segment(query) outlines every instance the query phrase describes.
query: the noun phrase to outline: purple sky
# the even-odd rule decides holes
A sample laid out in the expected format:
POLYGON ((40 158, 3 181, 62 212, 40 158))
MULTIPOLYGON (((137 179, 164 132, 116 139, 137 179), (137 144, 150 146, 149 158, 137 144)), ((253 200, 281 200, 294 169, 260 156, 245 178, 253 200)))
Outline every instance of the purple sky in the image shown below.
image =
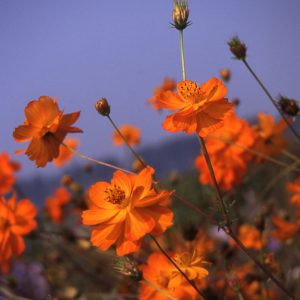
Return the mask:
MULTIPOLYGON (((94 102, 103 96, 108 98, 112 107, 112 116, 118 124, 129 123, 139 126, 142 131, 142 145, 157 143, 175 136, 160 129, 165 114, 159 114, 145 105, 146 99, 150 97, 153 89, 167 75, 180 81, 181 71, 179 53, 178 33, 170 27, 172 4, 171 0, 153 0, 149 1, 133 0, 126 1, 74 0, 52 1, 29 0, 23 1, 10 0, 0 2, 0 79, 1 99, 0 122, 1 151, 8 151, 12 153, 17 149, 23 148, 24 144, 16 144, 12 138, 12 130, 24 120, 24 108, 28 101, 42 95, 57 96, 60 108, 68 112, 80 110, 82 114, 77 125, 85 131, 81 138, 80 151, 95 157, 110 154, 124 156, 124 150, 112 146, 111 139, 112 128, 108 122, 94 111, 94 102)), ((217 76, 220 69, 224 67, 230 68, 233 74, 229 87, 228 97, 240 96, 242 102, 239 112, 241 116, 249 116, 261 111, 275 113, 268 100, 241 63, 232 59, 226 41, 237 33, 248 46, 249 62, 261 77, 274 96, 280 93, 300 100, 299 82, 300 74, 300 0, 266 0, 260 1, 246 0, 242 1, 192 0, 190 4, 190 18, 193 24, 185 32, 185 46, 188 78, 201 83, 213 76, 217 76)), ((24 154, 16 158, 24 164, 20 176, 38 171, 42 174, 54 173, 54 169, 51 165, 37 171, 34 165, 24 154)))

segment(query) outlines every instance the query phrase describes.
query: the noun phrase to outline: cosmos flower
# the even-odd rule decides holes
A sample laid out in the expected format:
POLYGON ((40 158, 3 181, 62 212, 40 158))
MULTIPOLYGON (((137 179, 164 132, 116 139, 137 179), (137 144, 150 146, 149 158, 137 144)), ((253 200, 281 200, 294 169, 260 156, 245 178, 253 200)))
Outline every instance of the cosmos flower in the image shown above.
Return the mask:
MULTIPOLYGON (((139 144, 140 142, 140 129, 134 126, 127 124, 125 124, 119 128, 120 131, 125 138, 129 144, 129 145, 134 146, 139 144)), ((113 141, 114 145, 118 146, 122 146, 126 144, 125 143, 124 141, 117 131, 114 131, 113 134, 113 141)))
POLYGON ((37 224, 35 220, 36 215, 37 211, 35 207, 32 202, 28 199, 23 199, 17 202, 15 193, 14 193, 8 201, 3 197, 0 197, 0 266, 3 273, 7 273, 9 269, 9 265, 11 260, 19 256, 23 253, 25 249, 25 245, 24 241, 23 236, 29 233, 36 228, 37 224))
MULTIPOLYGON (((270 156, 274 156, 279 154, 286 147, 287 143, 286 139, 283 137, 283 133, 287 125, 284 120, 280 120, 280 121, 276 123, 272 115, 268 115, 263 113, 258 113, 259 124, 252 126, 255 134, 255 141, 253 147, 253 149, 266 155, 270 156)), ((255 162, 259 163, 264 161, 264 158, 260 157, 256 157, 255 162)))
POLYGON ((62 221, 63 219, 63 209, 66 204, 69 203, 71 195, 70 194, 65 188, 62 187, 55 189, 54 196, 48 197, 46 198, 45 205, 46 210, 50 218, 53 222, 58 223, 62 221))
POLYGON ((82 132, 79 128, 70 126, 76 122, 79 117, 80 112, 65 114, 58 107, 56 100, 46 96, 42 96, 37 100, 31 100, 25 108, 25 120, 24 124, 19 126, 14 130, 13 135, 17 142, 23 142, 30 141, 29 146, 25 149, 25 153, 29 158, 31 160, 35 161, 37 167, 43 167, 50 161, 58 157, 60 146, 64 139, 67 133, 78 132, 82 132))
MULTIPOLYGON (((144 278, 166 293, 179 300, 189 299, 196 300, 199 296, 193 288, 183 277, 178 271, 168 260, 162 253, 154 252, 148 258, 147 263, 141 266, 144 278)), ((175 259, 189 276, 196 281, 201 280, 208 274, 207 270, 201 267, 203 261, 199 258, 187 255, 187 252, 181 255, 177 255, 175 259)), ((141 300, 151 299, 158 300, 166 300, 168 298, 150 286, 142 282, 141 286, 140 297, 141 300)))
POLYGON ((14 173, 20 169, 20 164, 16 162, 10 160, 9 154, 5 152, 1 153, 0 154, 0 194, 5 194, 11 191, 11 189, 16 180, 14 173))
POLYGON ((162 125, 165 130, 173 132, 184 131, 189 134, 195 133, 196 132, 199 136, 204 137, 222 127, 225 119, 233 110, 233 104, 229 103, 228 99, 224 98, 226 94, 226 87, 218 78, 212 78, 200 86, 195 82, 188 80, 182 81, 177 84, 177 94, 170 92, 169 95, 160 101, 161 107, 173 110, 178 110, 178 111, 168 116, 162 125))
POLYGON ((172 225, 173 215, 172 211, 166 207, 172 192, 164 190, 157 193, 152 187, 152 176, 154 172, 153 168, 147 167, 141 171, 138 175, 129 175, 121 171, 116 171, 110 183, 100 181, 91 186, 89 190, 89 198, 92 203, 89 210, 85 210, 82 215, 82 221, 84 225, 92 226, 91 243, 102 250, 106 250, 116 243, 117 255, 121 256, 136 251, 140 248, 142 237, 148 233, 156 234, 160 234, 172 225))

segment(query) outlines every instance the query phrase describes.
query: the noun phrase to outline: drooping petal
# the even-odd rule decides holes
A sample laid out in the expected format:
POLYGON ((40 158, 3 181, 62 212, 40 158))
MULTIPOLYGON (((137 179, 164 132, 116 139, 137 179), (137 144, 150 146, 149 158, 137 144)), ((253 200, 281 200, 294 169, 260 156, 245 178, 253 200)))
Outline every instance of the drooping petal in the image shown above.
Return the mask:
POLYGON ((119 223, 115 224, 110 224, 112 225, 103 224, 96 226, 92 231, 91 237, 91 241, 93 245, 99 247, 100 249, 104 251, 108 249, 112 244, 114 244, 119 237, 122 233, 123 229, 123 225, 122 223, 119 223))
POLYGON ((118 223, 124 221, 124 220, 126 216, 125 210, 120 210, 102 209, 96 208, 98 209, 85 210, 82 214, 82 223, 85 225, 95 225, 100 224, 105 222, 108 224, 113 224, 118 223))
POLYGON ((14 139, 19 142, 23 142, 27 141, 31 139, 37 135, 41 128, 30 125, 21 125, 14 129, 13 135, 14 139))
POLYGON ((131 241, 124 239, 124 237, 122 234, 117 242, 116 251, 116 252, 118 256, 122 256, 135 252, 139 250, 141 246, 141 239, 136 241, 131 241))

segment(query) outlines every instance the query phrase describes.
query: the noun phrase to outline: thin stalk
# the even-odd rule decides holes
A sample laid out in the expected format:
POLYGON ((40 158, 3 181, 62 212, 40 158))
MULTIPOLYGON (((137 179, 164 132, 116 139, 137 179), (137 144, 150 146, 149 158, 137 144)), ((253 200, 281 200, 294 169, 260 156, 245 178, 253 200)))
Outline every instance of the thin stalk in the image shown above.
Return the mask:
POLYGON ((286 150, 283 150, 282 153, 287 157, 288 157, 293 160, 300 162, 300 158, 292 153, 286 150))
POLYGON ((178 299, 174 297, 169 294, 164 290, 158 287, 149 281, 145 279, 143 279, 142 282, 143 282, 151 287, 156 290, 164 296, 168 298, 169 299, 173 300, 177 300, 178 299))
POLYGON ((141 157, 133 148, 128 142, 124 135, 122 133, 119 129, 117 125, 115 123, 110 116, 111 115, 107 115, 107 117, 111 123, 114 128, 123 140, 124 142, 135 157, 140 161, 143 166, 143 167, 147 167, 146 163, 145 163, 141 157))
POLYGON ((111 164, 97 160, 86 155, 81 153, 78 151, 70 147, 64 143, 62 142, 61 144, 64 146, 71 152, 75 155, 79 157, 87 160, 93 162, 102 166, 108 167, 116 170, 120 170, 127 173, 132 174, 136 174, 133 172, 128 170, 111 164))
POLYGON ((277 174, 277 176, 273 177, 271 181, 267 184, 261 193, 259 197, 261 200, 264 196, 265 197, 269 190, 271 190, 277 183, 281 178, 290 172, 297 167, 300 163, 300 161, 294 161, 292 164, 287 166, 287 167, 277 174))
POLYGON ((263 90, 272 103, 275 107, 281 116, 300 143, 300 136, 291 124, 288 119, 285 115, 280 109, 277 104, 275 100, 272 96, 268 90, 262 82, 258 77, 254 71, 250 66, 246 60, 247 59, 242 59, 243 62, 246 67, 252 75, 263 90))
POLYGON ((185 61, 184 49, 183 40, 183 30, 181 30, 179 31, 180 37, 180 48, 181 58, 182 72, 182 76, 183 80, 186 80, 186 76, 185 61))
POLYGON ((188 277, 180 268, 172 259, 168 254, 161 246, 155 237, 151 234, 149 234, 149 235, 154 242, 157 246, 159 249, 165 256, 170 262, 180 273, 187 281, 197 292, 199 295, 205 299, 205 298, 201 291, 198 289, 193 280, 190 280, 188 277))
POLYGON ((213 184, 214 185, 218 200, 220 205, 224 220, 226 223, 227 229, 230 230, 230 223, 231 225, 230 217, 226 208, 226 207, 225 203, 221 194, 220 188, 219 188, 211 162, 205 143, 204 139, 198 135, 197 135, 200 145, 203 151, 204 156, 206 161, 207 166, 209 170, 213 184))

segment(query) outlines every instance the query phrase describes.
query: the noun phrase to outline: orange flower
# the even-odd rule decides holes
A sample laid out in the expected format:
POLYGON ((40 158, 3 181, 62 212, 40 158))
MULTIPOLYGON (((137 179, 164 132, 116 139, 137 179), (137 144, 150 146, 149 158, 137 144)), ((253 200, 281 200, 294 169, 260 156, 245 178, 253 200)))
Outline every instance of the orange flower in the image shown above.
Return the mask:
POLYGON ((11 189, 16 179, 14 175, 15 171, 19 170, 20 166, 21 165, 15 162, 11 161, 10 162, 9 154, 5 152, 4 152, 0 154, 0 194, 5 194, 11 191, 11 189))
POLYGON ((223 126, 224 119, 233 111, 233 105, 225 98, 226 92, 226 87, 218 78, 212 78, 199 87, 196 82, 187 80, 179 82, 177 85, 177 90, 178 94, 170 92, 167 96, 160 100, 161 107, 173 110, 180 110, 168 116, 162 125, 164 129, 173 132, 184 131, 189 134, 196 133, 203 137, 223 126))
POLYGON ((261 250, 265 243, 260 232, 256 227, 246 224, 245 224, 241 226, 240 225, 239 230, 238 237, 244 245, 245 247, 254 249, 255 250, 261 250))
MULTIPOLYGON (((140 142, 140 132, 139 128, 136 127, 131 125, 125 124, 119 128, 120 131, 125 138, 129 144, 129 145, 134 146, 139 144, 140 142)), ((122 138, 118 133, 117 131, 114 131, 113 136, 113 143, 117 146, 121 146, 125 145, 125 143, 122 138)))
MULTIPOLYGON (((232 188, 240 183, 247 169, 247 166, 245 162, 242 157, 238 156, 223 156, 211 155, 210 158, 214 171, 216 179, 220 188, 225 191, 231 190, 232 188)), ((213 182, 208 168, 205 160, 204 155, 200 155, 200 156, 196 158, 195 163, 196 166, 200 172, 199 178, 199 182, 203 184, 208 184, 213 186, 213 182)))
POLYGON ((67 133, 72 132, 83 132, 78 128, 70 126, 76 122, 81 112, 77 112, 63 115, 63 111, 59 110, 56 100, 46 96, 42 96, 37 100, 33 100, 29 102, 25 109, 25 123, 15 128, 13 135, 17 142, 21 142, 30 141, 30 143, 26 150, 25 154, 30 158, 28 159, 35 161, 37 167, 43 167, 50 161, 59 156, 59 148, 67 133))
MULTIPOLYGON (((286 147, 287 143, 283 136, 283 133, 287 125, 284 120, 280 120, 279 122, 275 123, 273 116, 261 113, 258 113, 259 124, 253 126, 254 132, 256 136, 254 146, 253 144, 253 149, 257 151, 265 154, 269 156, 274 156, 280 153, 286 147)), ((258 157, 254 160, 258 163, 264 161, 264 158, 258 157)))
POLYGON ((71 195, 70 194, 66 189, 61 187, 55 190, 54 196, 46 198, 45 205, 48 214, 53 222, 58 223, 62 221, 63 219, 63 207, 68 203, 69 203, 71 195))
POLYGON ((37 224, 34 218, 37 213, 36 209, 32 202, 28 199, 23 199, 16 203, 16 196, 14 193, 11 198, 7 202, 4 197, 0 197, 0 266, 3 273, 7 273, 9 268, 10 261, 14 258, 19 256, 23 253, 25 249, 25 245, 23 235, 29 234, 32 230, 36 228, 37 224))
POLYGON ((300 231, 300 224, 295 223, 291 223, 283 219, 278 216, 274 216, 272 220, 274 225, 275 225, 275 229, 272 232, 272 236, 279 240, 284 241, 285 241, 291 238, 295 235, 300 231))
POLYGON ((163 108, 163 106, 161 106, 160 99, 170 92, 172 92, 175 90, 176 86, 176 81, 172 79, 169 78, 165 78, 161 86, 157 87, 154 89, 152 98, 148 99, 147 102, 148 104, 152 105, 152 106, 155 110, 159 110, 163 108))
POLYGON ((290 202, 295 205, 299 207, 300 207, 300 177, 299 177, 292 183, 288 183, 287 185, 287 189, 288 191, 293 193, 293 195, 290 199, 290 202))
MULTIPOLYGON (((59 150, 59 156, 53 160, 53 162, 57 167, 61 167, 63 166, 71 160, 73 156, 73 154, 68 148, 63 145, 60 145, 59 150)), ((65 140, 65 144, 69 147, 73 149, 76 149, 79 144, 79 140, 78 139, 68 138, 65 140)))
MULTIPOLYGON (((254 134, 247 121, 240 118, 234 114, 233 114, 224 120, 224 126, 205 138, 206 144, 216 176, 217 181, 221 189, 226 190, 230 190, 235 185, 237 185, 241 182, 242 178, 246 171, 248 163, 251 157, 244 149, 253 146, 254 140, 254 134), (237 146, 230 143, 235 143, 244 147, 237 146), (225 141, 232 142, 227 144, 225 141)), ((209 170, 207 167, 203 154, 196 159, 195 163, 200 172, 199 181, 204 184, 209 184, 213 185, 209 170)))
MULTIPOLYGON (((148 256, 147 264, 141 266, 143 277, 154 285, 175 298, 179 300, 183 300, 188 299, 194 300, 198 299, 198 295, 196 291, 184 280, 179 280, 178 284, 174 284, 174 279, 176 278, 182 279, 178 275, 178 271, 174 267, 167 259, 163 254, 156 252, 148 256)), ((142 282, 141 287, 140 296, 139 300, 165 300, 169 299, 157 290, 142 282)))
POLYGON ((110 184, 106 182, 98 182, 90 187, 89 192, 89 197, 93 205, 90 210, 84 211, 82 215, 83 224, 93 226, 92 231, 91 240, 92 244, 103 250, 107 250, 111 245, 116 244, 117 255, 121 256, 136 251, 140 248, 142 237, 148 233, 156 234, 160 234, 172 225, 173 215, 171 210, 165 207, 172 193, 164 190, 158 193, 152 188, 152 176, 154 172, 153 168, 147 167, 141 171, 138 175, 129 175, 119 171, 115 172, 110 184))

